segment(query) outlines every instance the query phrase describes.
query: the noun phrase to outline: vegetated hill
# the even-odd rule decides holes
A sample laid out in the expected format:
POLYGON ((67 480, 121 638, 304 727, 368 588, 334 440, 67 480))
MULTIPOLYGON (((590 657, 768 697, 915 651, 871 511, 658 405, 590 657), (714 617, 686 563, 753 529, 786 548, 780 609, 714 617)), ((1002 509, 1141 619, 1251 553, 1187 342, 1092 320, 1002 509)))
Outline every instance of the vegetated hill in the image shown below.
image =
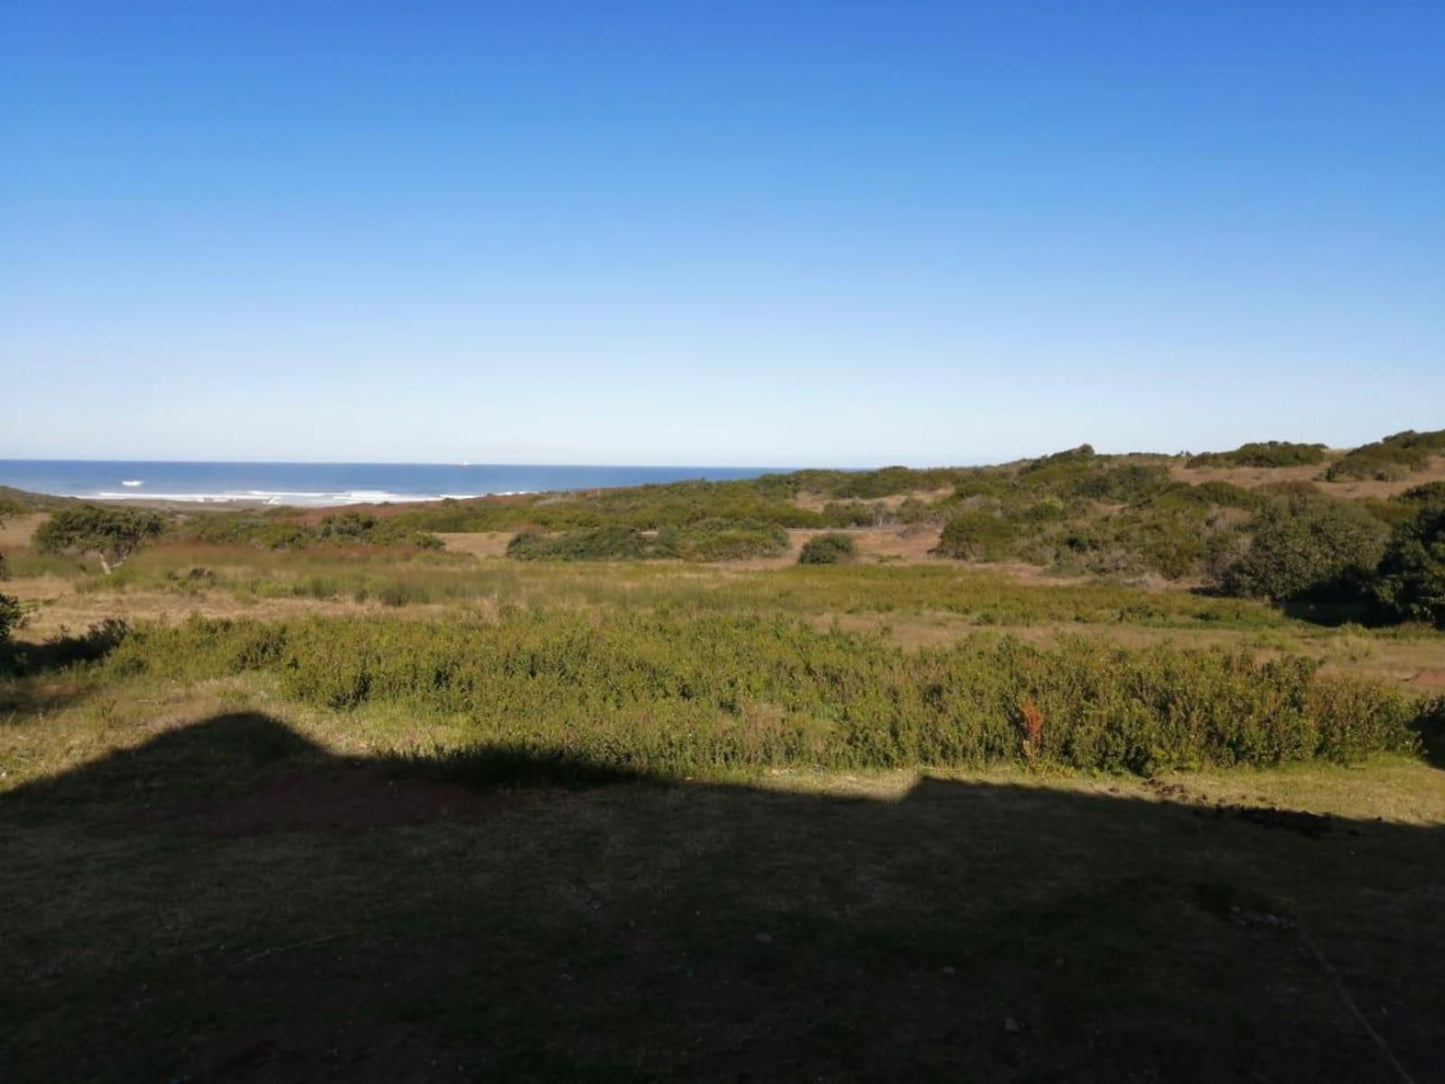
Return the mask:
POLYGON ((73 498, 34 493, 8 486, 0 485, 0 515, 31 512, 52 511, 78 502, 73 498))
MULTIPOLYGON (((1100 455, 1089 445, 998 466, 912 469, 896 465, 869 471, 807 470, 735 481, 690 481, 573 493, 549 493, 334 511, 280 509, 222 513, 173 521, 172 537, 196 542, 292 549, 318 546, 418 548, 440 546, 435 532, 509 532, 521 535, 506 551, 512 558, 573 561, 678 559, 708 561, 777 556, 788 551, 783 529, 887 528, 933 534, 936 557, 973 562, 1018 562, 1068 574, 1162 577, 1285 602, 1344 599, 1353 607, 1399 607, 1389 599, 1424 597, 1411 613, 1429 612, 1436 550, 1433 491, 1398 483, 1316 484, 1309 459, 1333 457, 1321 445, 1263 442, 1201 457, 1150 454, 1100 455), (1391 568, 1407 567, 1416 580, 1383 594, 1375 590, 1387 554, 1391 568), (1188 462, 1224 464, 1195 474, 1188 462)), ((1399 434, 1346 454, 1329 468, 1328 477, 1351 477, 1354 470, 1397 471, 1428 463, 1445 442, 1443 432, 1399 434)))
POLYGON ((1190 468, 1225 467, 1279 468, 1319 464, 1325 461, 1328 449, 1324 444, 1307 444, 1282 441, 1249 442, 1232 451, 1203 453, 1190 457, 1185 465, 1190 468))
POLYGON ((1399 480, 1425 468, 1436 455, 1445 455, 1445 429, 1423 433, 1409 430, 1386 437, 1379 441, 1353 449, 1330 466, 1325 477, 1331 481, 1358 479, 1389 481, 1399 480))

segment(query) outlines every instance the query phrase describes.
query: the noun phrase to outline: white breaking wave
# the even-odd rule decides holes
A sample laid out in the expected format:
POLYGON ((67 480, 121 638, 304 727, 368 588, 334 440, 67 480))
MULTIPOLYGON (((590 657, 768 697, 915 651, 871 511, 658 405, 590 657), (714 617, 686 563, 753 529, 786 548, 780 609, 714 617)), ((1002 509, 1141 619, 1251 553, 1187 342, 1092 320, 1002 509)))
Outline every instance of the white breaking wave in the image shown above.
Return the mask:
POLYGON ((205 493, 177 493, 121 491, 103 491, 92 494, 95 499, 160 501, 205 504, 241 502, 264 505, 321 507, 354 504, 433 502, 446 499, 463 500, 490 495, 515 495, 528 491, 512 491, 502 494, 475 493, 471 494, 407 494, 366 490, 325 492, 319 491, 276 491, 252 490, 205 493))

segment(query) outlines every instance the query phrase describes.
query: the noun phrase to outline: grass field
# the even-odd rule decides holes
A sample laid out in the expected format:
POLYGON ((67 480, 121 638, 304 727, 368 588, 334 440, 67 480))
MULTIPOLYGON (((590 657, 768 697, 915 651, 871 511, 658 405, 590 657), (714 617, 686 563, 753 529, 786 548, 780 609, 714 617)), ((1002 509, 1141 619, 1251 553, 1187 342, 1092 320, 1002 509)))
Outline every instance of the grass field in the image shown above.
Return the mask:
POLYGON ((681 1080, 1383 1081, 1444 1079, 1445 782, 1426 705, 1445 683, 1445 635, 1427 629, 1314 626, 1259 603, 1111 581, 1065 580, 916 559, 806 569, 774 562, 561 565, 507 561, 493 536, 454 536, 443 553, 155 546, 108 578, 26 551, 24 534, 9 539, 10 592, 26 602, 22 675, 0 681, 0 868, 4 868, 0 1048, 5 1080, 681 1080), (138 624, 116 640, 81 633, 110 616, 138 624), (1116 770, 1078 771, 1086 749, 1116 770), (1274 767, 1224 767, 1238 753, 1274 767))

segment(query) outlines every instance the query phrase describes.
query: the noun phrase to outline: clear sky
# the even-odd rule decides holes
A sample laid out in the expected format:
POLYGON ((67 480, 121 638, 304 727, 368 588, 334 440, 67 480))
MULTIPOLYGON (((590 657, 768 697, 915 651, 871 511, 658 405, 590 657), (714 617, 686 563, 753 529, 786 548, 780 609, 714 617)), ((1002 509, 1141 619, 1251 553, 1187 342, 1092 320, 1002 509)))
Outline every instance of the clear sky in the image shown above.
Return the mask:
POLYGON ((1194 2, 618 2, 80 2, 9 0, 0 12, 0 457, 57 457, 814 465, 978 463, 1090 442, 1101 450, 1204 450, 1267 437, 1355 444, 1401 429, 1445 427, 1445 2, 1194 2))

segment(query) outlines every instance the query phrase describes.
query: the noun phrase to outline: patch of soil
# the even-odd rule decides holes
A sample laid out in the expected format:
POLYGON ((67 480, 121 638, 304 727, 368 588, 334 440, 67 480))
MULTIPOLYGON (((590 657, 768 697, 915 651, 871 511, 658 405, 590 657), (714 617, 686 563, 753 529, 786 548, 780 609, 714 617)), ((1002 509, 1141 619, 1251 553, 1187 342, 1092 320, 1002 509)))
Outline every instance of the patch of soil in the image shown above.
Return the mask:
POLYGON ((1439 669, 1421 669, 1407 684, 1426 687, 1445 687, 1445 670, 1439 669))
POLYGON ((264 790, 142 811, 124 820, 124 826, 167 825, 209 836, 232 838, 280 832, 358 832, 376 828, 429 822, 441 819, 475 819, 495 810, 509 799, 500 793, 480 793, 452 784, 418 779, 392 778, 369 768, 346 768, 290 772, 280 775, 264 790))

